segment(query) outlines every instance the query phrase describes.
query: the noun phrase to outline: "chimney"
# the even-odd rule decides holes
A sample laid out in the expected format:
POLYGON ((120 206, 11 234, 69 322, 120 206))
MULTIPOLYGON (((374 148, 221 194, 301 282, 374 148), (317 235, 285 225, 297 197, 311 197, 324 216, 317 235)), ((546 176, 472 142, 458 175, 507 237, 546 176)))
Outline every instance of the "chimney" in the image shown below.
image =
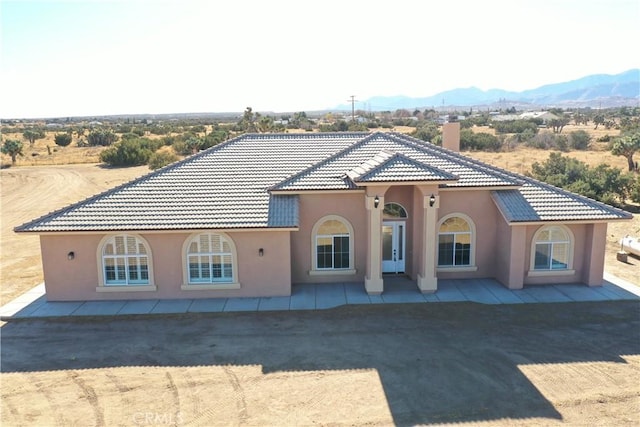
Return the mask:
POLYGON ((442 147, 459 153, 460 149, 460 122, 448 122, 443 124, 442 131, 442 147))

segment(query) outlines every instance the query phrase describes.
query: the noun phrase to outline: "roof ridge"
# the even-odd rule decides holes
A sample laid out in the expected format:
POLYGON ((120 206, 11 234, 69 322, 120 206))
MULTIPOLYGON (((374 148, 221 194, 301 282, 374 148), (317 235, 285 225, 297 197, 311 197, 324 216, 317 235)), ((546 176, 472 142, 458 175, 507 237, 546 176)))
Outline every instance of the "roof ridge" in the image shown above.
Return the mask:
MULTIPOLYGON (((399 160, 416 166, 425 171, 431 173, 435 172, 452 180, 459 180, 458 176, 439 168, 415 159, 401 152, 395 152, 389 157, 364 172, 353 177, 349 176, 349 178, 355 181, 365 181, 372 175, 380 171, 393 162, 399 160)), ((382 150, 385 152, 389 153, 389 150, 382 150)))

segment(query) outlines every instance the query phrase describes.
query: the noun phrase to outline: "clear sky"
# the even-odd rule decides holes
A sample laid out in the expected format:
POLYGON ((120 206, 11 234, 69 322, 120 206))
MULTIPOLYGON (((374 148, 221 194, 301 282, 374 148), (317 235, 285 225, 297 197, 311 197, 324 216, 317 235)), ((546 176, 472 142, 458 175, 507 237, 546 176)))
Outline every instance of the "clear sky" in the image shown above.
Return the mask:
POLYGON ((250 105, 254 111, 293 112, 330 108, 346 102, 352 94, 361 102, 373 96, 428 96, 450 89, 474 86, 484 90, 494 88, 519 91, 599 73, 614 74, 640 67, 640 0, 375 0, 209 0, 15 1, 1 0, 0 118, 58 117, 121 114, 242 111, 250 105))

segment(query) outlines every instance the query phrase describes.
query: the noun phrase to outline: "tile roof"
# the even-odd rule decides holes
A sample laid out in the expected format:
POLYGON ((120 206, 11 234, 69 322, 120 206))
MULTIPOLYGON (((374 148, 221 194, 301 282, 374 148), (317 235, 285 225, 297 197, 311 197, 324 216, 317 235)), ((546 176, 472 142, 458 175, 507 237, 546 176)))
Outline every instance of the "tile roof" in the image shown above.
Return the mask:
POLYGON ((348 172, 347 175, 351 180, 357 183, 376 182, 415 182, 438 181, 456 181, 458 177, 445 171, 439 169, 411 159, 400 153, 393 153, 387 150, 383 150, 372 158, 348 172))
POLYGON ((582 220, 619 219, 632 217, 626 212, 500 169, 402 134, 351 132, 345 133, 266 134, 245 134, 130 182, 17 227, 16 232, 109 231, 124 230, 178 230, 287 227, 298 227, 298 194, 307 190, 352 190, 368 182, 439 181, 442 187, 481 187, 493 190, 493 199, 509 221, 582 220))

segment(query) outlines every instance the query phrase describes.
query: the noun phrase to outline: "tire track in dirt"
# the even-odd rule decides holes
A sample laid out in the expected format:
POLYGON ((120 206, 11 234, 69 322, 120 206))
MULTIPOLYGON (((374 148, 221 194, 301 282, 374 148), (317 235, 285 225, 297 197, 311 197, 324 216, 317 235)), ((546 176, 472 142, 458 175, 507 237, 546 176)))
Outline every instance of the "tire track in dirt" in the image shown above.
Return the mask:
POLYGON ((238 412, 239 424, 245 424, 248 419, 248 413, 245 394, 240 382, 238 378, 232 370, 228 367, 224 367, 223 369, 235 393, 238 412))
POLYGON ((171 392, 174 401, 174 405, 175 409, 173 419, 173 425, 177 427, 178 420, 181 419, 181 408, 179 392, 177 387, 170 372, 166 371, 165 375, 169 384, 168 388, 171 392))
POLYGON ((52 394, 52 390, 48 387, 42 384, 42 383, 35 375, 31 374, 27 374, 27 378, 29 383, 34 386, 39 394, 43 395, 48 405, 50 406, 51 412, 54 416, 56 421, 55 425, 61 426, 65 425, 62 408, 56 403, 54 398, 52 394))
POLYGON ((93 409, 96 421, 96 426, 100 427, 105 426, 104 413, 103 409, 100 406, 97 395, 94 389, 90 386, 85 383, 83 379, 81 379, 78 373, 74 371, 71 371, 66 374, 82 391, 85 396, 93 409))

